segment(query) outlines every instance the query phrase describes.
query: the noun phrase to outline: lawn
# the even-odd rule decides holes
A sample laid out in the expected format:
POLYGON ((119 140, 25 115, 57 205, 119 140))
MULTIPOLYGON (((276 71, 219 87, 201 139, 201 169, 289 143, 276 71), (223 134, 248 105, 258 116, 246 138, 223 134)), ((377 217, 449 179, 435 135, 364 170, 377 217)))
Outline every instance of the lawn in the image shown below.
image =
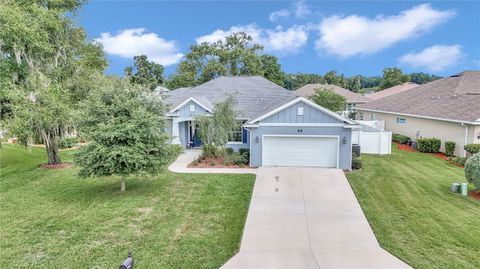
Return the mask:
POLYGON ((400 151, 395 148, 392 155, 386 156, 362 155, 364 167, 362 171, 348 173, 347 177, 380 243, 383 247, 415 268, 422 269, 436 269, 440 268, 451 269, 463 268, 474 269, 480 268, 480 201, 454 194, 449 191, 451 182, 465 182, 463 170, 429 154, 400 151))
MULTIPOLYGON (((0 268, 117 268, 126 257, 128 250, 133 251, 136 268, 218 268, 238 251, 254 182, 254 175, 175 174, 167 172, 151 177, 141 176, 128 180, 126 194, 119 194, 120 182, 117 178, 95 179, 80 179, 76 177, 77 169, 47 170, 37 167, 47 159, 43 148, 33 148, 31 154, 22 147, 4 144, 1 152, 0 185, 0 268)), ((66 161, 70 161, 71 151, 63 151, 62 156, 66 161)))

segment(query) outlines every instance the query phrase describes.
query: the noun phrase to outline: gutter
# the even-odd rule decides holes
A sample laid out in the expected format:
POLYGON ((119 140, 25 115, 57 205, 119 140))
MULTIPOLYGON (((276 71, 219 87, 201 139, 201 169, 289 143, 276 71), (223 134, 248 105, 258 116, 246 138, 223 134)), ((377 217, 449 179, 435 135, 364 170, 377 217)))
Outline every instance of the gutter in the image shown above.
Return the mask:
POLYGON ((361 108, 357 107, 356 110, 359 111, 377 112, 382 113, 396 115, 413 117, 418 118, 429 119, 441 121, 451 122, 464 124, 475 125, 480 125, 479 121, 472 122, 468 121, 457 120, 441 118, 426 116, 417 115, 411 114, 394 112, 378 110, 361 108))
MULTIPOLYGON (((465 138, 464 145, 467 145, 468 143, 468 136, 469 126, 465 124, 462 123, 461 125, 466 127, 465 138)), ((466 157, 466 150, 464 149, 463 148, 464 152, 464 157, 466 157)))

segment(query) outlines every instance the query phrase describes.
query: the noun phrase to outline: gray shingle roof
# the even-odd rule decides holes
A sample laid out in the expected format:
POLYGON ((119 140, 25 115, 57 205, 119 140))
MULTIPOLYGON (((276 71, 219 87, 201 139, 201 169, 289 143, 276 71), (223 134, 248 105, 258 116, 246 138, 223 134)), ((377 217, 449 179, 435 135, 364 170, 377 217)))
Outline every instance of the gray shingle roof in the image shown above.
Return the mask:
POLYGON ((443 119, 470 122, 474 122, 480 119, 480 71, 466 71, 456 75, 440 79, 394 95, 388 96, 356 107, 360 110, 365 109, 422 116, 439 118, 443 119))
POLYGON ((169 104, 171 109, 177 106, 192 97, 206 107, 212 107, 216 103, 225 100, 228 95, 233 95, 237 101, 236 109, 243 117, 251 119, 262 115, 272 110, 277 107, 294 100, 297 96, 284 88, 260 76, 244 76, 230 77, 225 76, 214 79, 195 87, 189 88, 182 88, 170 91, 166 97, 165 102, 169 104))
POLYGON ((298 96, 309 98, 315 94, 316 89, 327 89, 332 90, 336 93, 341 95, 345 97, 347 103, 362 103, 369 102, 370 99, 361 95, 333 84, 308 84, 301 87, 294 92, 298 96))

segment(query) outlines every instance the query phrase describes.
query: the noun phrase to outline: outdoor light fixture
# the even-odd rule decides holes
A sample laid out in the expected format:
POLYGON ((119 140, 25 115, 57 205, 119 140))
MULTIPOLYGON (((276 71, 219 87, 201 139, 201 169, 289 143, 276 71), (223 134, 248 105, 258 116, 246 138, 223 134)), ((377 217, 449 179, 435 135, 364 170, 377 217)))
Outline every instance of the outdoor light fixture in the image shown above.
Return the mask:
POLYGON ((258 143, 259 143, 259 137, 257 135, 255 138, 255 142, 258 143))
POLYGON ((342 142, 344 144, 348 143, 347 142, 347 138, 345 137, 343 137, 342 142))

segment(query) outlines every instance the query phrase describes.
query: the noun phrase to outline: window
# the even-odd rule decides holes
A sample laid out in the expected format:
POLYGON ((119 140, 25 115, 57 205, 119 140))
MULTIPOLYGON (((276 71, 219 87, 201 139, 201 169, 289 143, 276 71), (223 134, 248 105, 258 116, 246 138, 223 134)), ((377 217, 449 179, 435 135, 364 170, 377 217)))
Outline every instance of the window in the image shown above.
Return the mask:
POLYGON ((195 105, 191 104, 190 107, 190 112, 194 112, 195 110, 195 105))
POLYGON ((405 124, 406 123, 406 119, 405 118, 401 118, 397 117, 396 120, 397 124, 405 124))
POLYGON ((359 115, 359 120, 363 120, 364 119, 364 115, 363 112, 360 112, 359 115))
POLYGON ((375 113, 372 113, 371 115, 371 119, 372 121, 376 120, 376 118, 375 113))
POLYGON ((304 108, 302 107, 298 107, 297 110, 297 115, 299 116, 303 116, 304 112, 304 108))
POLYGON ((229 142, 240 143, 244 142, 243 141, 243 128, 240 126, 237 130, 233 131, 230 133, 229 142))

